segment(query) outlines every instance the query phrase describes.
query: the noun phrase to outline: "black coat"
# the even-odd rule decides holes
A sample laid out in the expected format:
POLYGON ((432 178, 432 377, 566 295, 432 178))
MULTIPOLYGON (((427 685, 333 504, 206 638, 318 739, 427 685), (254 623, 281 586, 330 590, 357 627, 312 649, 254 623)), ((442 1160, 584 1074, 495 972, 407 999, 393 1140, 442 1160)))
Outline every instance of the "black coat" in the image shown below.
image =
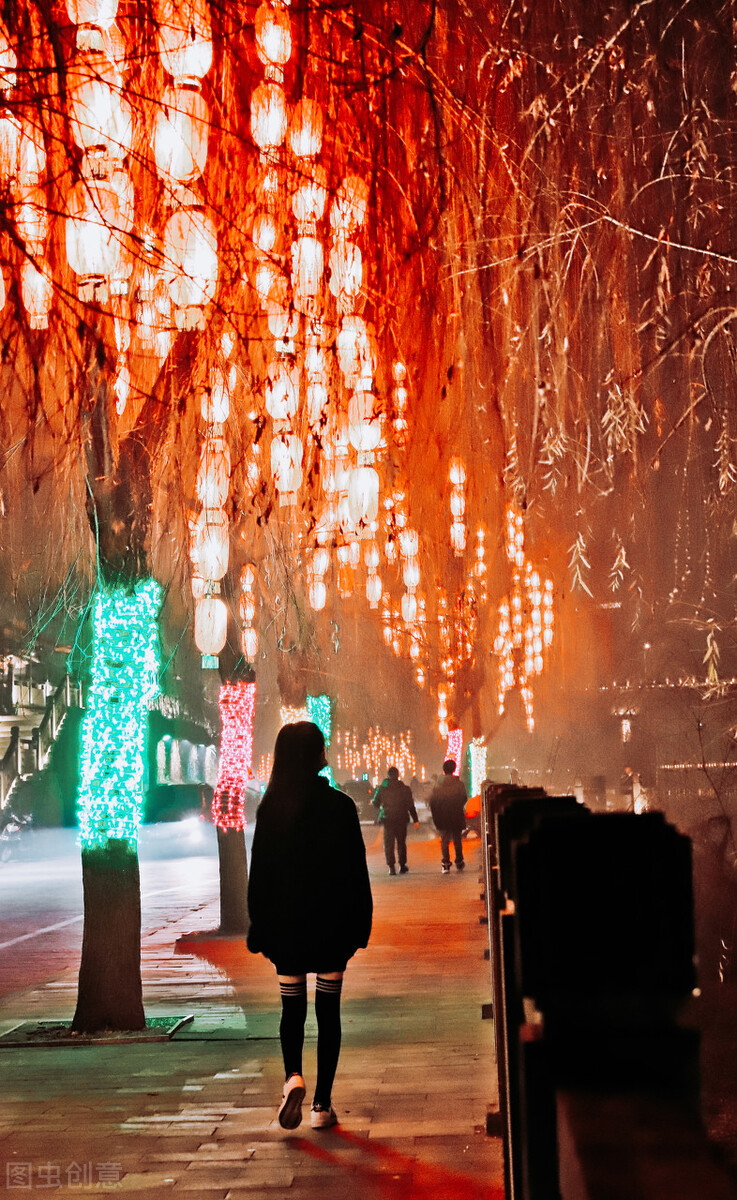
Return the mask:
POLYGON ((437 783, 429 798, 429 805, 435 827, 441 832, 462 830, 466 823, 465 809, 467 801, 467 794, 464 784, 457 776, 444 774, 437 783))
POLYGON ((258 808, 252 848, 248 892, 250 924, 247 942, 250 951, 262 953, 277 965, 291 969, 290 973, 337 969, 359 949, 367 945, 372 925, 372 900, 364 844, 355 804, 350 798, 330 786, 325 778, 316 777, 312 791, 285 819, 282 808, 266 795, 258 808))
POLYGON ((383 809, 383 821, 386 825, 403 827, 407 825, 410 820, 417 822, 418 818, 411 789, 398 779, 388 778, 377 788, 371 804, 378 809, 383 809))

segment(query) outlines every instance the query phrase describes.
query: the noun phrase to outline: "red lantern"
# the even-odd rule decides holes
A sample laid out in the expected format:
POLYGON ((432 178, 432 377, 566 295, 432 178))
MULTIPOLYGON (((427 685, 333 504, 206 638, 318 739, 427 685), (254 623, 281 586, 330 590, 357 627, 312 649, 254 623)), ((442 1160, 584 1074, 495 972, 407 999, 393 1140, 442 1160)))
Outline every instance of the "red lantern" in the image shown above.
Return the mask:
POLYGON ((290 502, 288 497, 293 496, 301 485, 302 479, 302 469, 303 449, 301 441, 297 435, 290 433, 283 433, 273 438, 271 445, 271 467, 274 484, 280 495, 280 499, 285 503, 290 502))
POLYGON ((85 152, 103 148, 111 158, 122 160, 130 150, 132 142, 132 116, 130 108, 121 95, 122 80, 109 60, 101 53, 88 52, 76 57, 70 66, 67 75, 67 87, 71 131, 78 146, 85 152))
POLYGON ((217 237, 213 221, 199 208, 189 207, 177 210, 169 219, 164 232, 165 278, 176 313, 176 321, 179 328, 201 327, 204 321, 203 309, 215 295, 218 275, 217 237))
POLYGON ((254 141, 261 151, 266 152, 276 149, 284 140, 287 129, 287 109, 284 89, 278 84, 264 81, 254 89, 251 102, 251 128, 254 141))
POLYGON ((157 0, 156 11, 159 54, 164 67, 176 82, 201 79, 206 75, 212 63, 213 53, 210 19, 206 0, 157 0))
POLYGON ((273 7, 267 3, 262 3, 256 12, 255 21, 255 37, 258 57, 263 64, 276 66, 282 68, 291 56, 292 45, 289 15, 283 7, 273 7))
POLYGON ((195 607, 194 635, 196 644, 202 655, 218 655, 226 643, 227 636, 227 609, 223 601, 216 597, 204 597, 196 602, 195 607))
POLYGON ((153 146, 157 170, 164 179, 180 182, 190 182, 202 174, 206 162, 208 149, 208 107, 200 92, 191 88, 168 88, 164 94, 161 106, 157 112, 153 138, 153 146))
POLYGON ((40 270, 27 258, 23 263, 21 269, 21 294, 24 307, 28 313, 30 328, 35 329, 44 329, 48 327, 48 315, 50 310, 53 292, 53 286, 48 268, 45 263, 40 270))
POLYGON ((0 113, 0 184, 6 184, 15 180, 19 169, 20 157, 21 129, 20 123, 7 109, 0 113))
POLYGON ((291 151, 296 157, 313 158, 319 154, 322 146, 323 134, 323 114, 320 105, 315 101, 303 97, 295 107, 289 131, 289 143, 291 151))
POLYGON ((76 25, 90 25, 107 31, 115 21, 118 7, 118 0, 66 0, 67 12, 72 23, 76 25))
POLYGON ((197 495, 205 510, 222 508, 227 498, 230 481, 231 459, 229 448, 224 438, 206 438, 202 445, 196 485, 197 495))

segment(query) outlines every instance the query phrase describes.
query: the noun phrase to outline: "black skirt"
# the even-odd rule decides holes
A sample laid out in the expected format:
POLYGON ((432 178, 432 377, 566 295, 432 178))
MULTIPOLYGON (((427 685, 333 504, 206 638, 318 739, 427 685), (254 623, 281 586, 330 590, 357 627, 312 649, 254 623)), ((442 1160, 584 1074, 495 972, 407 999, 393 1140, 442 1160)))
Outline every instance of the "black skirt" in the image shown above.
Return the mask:
POLYGON ((315 965, 298 964, 293 962, 283 962, 274 963, 277 975, 286 976, 300 976, 310 974, 325 975, 345 972, 347 965, 346 961, 338 962, 333 962, 328 965, 321 963, 319 967, 315 965))

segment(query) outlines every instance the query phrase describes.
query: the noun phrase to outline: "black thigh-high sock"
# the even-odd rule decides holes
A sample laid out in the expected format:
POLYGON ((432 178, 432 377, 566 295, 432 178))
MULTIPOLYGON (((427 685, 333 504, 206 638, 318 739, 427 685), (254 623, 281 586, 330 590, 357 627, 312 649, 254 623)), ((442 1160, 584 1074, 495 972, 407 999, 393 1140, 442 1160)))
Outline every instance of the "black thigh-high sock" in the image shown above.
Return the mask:
POLYGON ((282 1012, 280 1024, 280 1037, 286 1078, 295 1073, 302 1075, 302 1056, 304 1037, 304 1030, 307 1008, 307 995, 306 978, 295 982, 280 982, 282 1012))
POLYGON ((340 1009, 342 979, 327 979, 318 975, 316 981, 315 1008, 318 1030, 317 1057, 317 1078, 314 1099, 314 1103, 324 1108, 330 1108, 332 1087, 337 1067, 341 1043, 341 1032, 340 1009))

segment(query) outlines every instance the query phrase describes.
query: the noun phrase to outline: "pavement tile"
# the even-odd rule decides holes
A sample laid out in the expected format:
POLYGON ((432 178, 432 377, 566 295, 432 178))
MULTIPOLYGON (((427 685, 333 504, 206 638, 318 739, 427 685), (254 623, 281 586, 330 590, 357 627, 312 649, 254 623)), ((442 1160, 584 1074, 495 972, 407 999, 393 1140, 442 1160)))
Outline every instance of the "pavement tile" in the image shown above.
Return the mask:
MULTIPOLYGON (((477 925, 482 906, 473 872, 448 881, 437 870, 437 841, 411 841, 411 873, 400 886, 384 875, 379 833, 367 830, 375 903, 375 925, 370 950, 358 954, 347 971, 343 995, 343 1047, 334 1097, 341 1123, 333 1130, 315 1134, 306 1119, 294 1134, 281 1130, 275 1118, 283 1078, 278 1039, 278 994, 272 967, 236 939, 191 941, 175 949, 177 938, 200 922, 205 930, 216 927, 218 899, 145 934, 142 971, 148 1014, 194 1013, 194 1021, 170 1042, 147 1045, 0 1050, 5 1085, 0 1106, 0 1179, 10 1161, 116 1161, 123 1173, 118 1187, 59 1191, 64 1200, 128 1193, 154 1200, 181 1196, 191 1200, 247 1200, 259 1195, 272 1200, 445 1200, 498 1200, 503 1178, 501 1144, 475 1132, 485 1121, 487 1105, 497 1099, 491 1025, 480 1020, 481 1003, 489 999, 489 968, 481 956, 487 933, 477 925)), ((0 1030, 16 1018, 65 1018, 76 1001, 76 965, 65 976, 0 1002, 0 1030)), ((310 980, 304 1071, 310 1088, 315 1072, 314 980, 310 980)))

